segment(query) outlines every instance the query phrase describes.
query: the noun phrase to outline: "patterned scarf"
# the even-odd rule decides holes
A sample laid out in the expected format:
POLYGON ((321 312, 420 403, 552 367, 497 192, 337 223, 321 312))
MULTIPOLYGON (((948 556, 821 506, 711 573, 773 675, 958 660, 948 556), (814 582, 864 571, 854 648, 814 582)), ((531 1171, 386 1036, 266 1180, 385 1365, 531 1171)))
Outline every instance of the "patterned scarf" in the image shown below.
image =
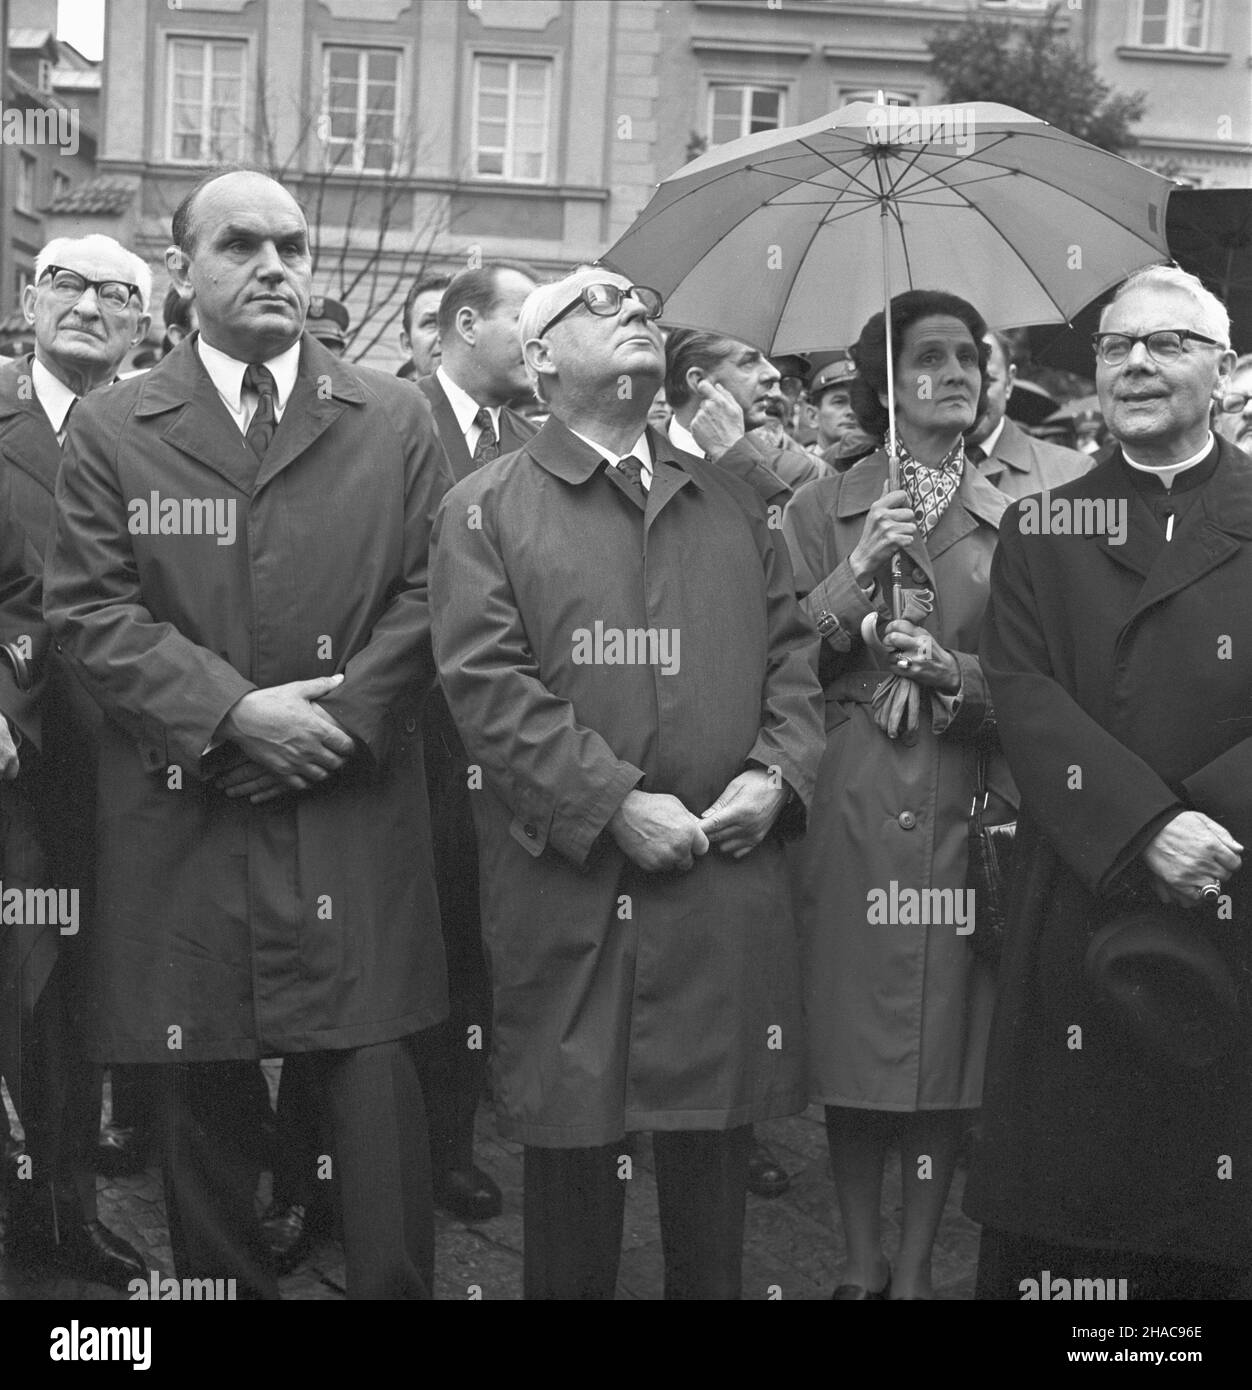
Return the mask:
POLYGON ((929 535, 950 503, 961 481, 965 460, 963 449, 963 439, 959 439, 937 467, 930 467, 917 461, 897 437, 901 480, 918 521, 920 533, 923 539, 929 535))

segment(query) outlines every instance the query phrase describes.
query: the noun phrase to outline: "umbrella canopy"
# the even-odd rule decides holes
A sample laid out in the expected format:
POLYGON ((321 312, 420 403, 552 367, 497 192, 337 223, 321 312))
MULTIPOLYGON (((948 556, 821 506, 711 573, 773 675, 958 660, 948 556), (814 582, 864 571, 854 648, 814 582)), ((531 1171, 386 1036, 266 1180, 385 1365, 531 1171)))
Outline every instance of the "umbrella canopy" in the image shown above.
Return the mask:
POLYGON ((666 296, 665 323, 721 331, 775 354, 841 346, 854 342, 868 317, 884 306, 884 279, 891 295, 910 288, 944 289, 969 299, 994 328, 1063 321, 1130 271, 1166 255, 1165 208, 1172 183, 1010 107, 988 103, 906 109, 858 102, 803 126, 759 133, 716 148, 664 180, 643 212, 602 259, 605 265, 666 296))

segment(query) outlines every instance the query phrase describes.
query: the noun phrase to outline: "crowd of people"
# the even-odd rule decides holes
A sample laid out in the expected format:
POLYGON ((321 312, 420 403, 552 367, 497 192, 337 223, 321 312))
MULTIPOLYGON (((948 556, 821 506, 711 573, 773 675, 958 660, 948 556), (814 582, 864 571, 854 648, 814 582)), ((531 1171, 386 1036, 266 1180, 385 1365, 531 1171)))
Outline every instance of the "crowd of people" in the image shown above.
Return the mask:
POLYGON ((126 1289, 146 1262, 97 1212, 97 1178, 159 1150, 176 1275, 233 1280, 238 1297, 267 1299, 337 1217, 352 1299, 431 1297, 435 1203, 473 1223, 500 1215, 501 1191, 474 1159, 475 1114, 489 1089, 502 1135, 524 1146, 524 1296, 611 1300, 617 1284, 630 1136, 651 1132, 668 1299, 740 1298, 746 1192, 777 1194, 789 1178, 753 1126, 823 1104, 846 1258, 835 1301, 933 1298, 932 1251, 959 1157, 973 1133, 965 1208, 983 1227, 977 1296, 1017 1300, 1042 1277, 1124 1281, 1130 1298, 1239 1298, 1252 1263, 1249 947, 1241 859, 1252 831, 1252 612, 1239 596, 1252 549, 1252 357, 1236 358, 1227 310, 1197 279, 1170 265, 1133 273, 1103 311, 1092 364, 1109 442, 1097 457, 1034 437, 1008 416, 1013 345, 943 286, 900 293, 847 344, 801 362, 707 329, 669 328, 659 292, 592 265, 552 282, 504 261, 416 280, 404 301, 401 374, 347 363, 348 310, 312 293, 308 223, 290 192, 262 174, 237 170, 204 179, 174 213, 160 361, 119 376, 150 328, 151 273, 140 258, 104 236, 50 242, 22 299, 35 351, 0 367, 0 825, 3 841, 0 1065, 20 1128, 5 1147, 6 1255, 126 1289), (896 1147, 904 1183, 899 1248, 884 1248, 883 1172, 896 1147), (284 1058, 275 1109, 259 1062, 284 1058), (102 1068, 112 1077, 112 1124, 100 1129, 102 1068), (273 1171, 270 1206, 256 1214, 261 1169, 273 1171))

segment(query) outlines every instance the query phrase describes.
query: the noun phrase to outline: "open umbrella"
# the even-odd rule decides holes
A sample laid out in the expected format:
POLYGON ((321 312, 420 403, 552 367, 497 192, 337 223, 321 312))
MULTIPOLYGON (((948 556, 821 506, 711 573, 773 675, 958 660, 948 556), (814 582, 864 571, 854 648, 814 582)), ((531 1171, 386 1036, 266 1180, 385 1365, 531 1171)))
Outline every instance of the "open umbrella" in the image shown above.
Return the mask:
MULTIPOLYGON (((664 294, 666 324, 712 329, 752 343, 774 355, 850 344, 871 314, 888 306, 893 293, 913 287, 946 289, 975 303, 992 328, 1065 321, 1084 304, 1135 269, 1165 255, 1165 208, 1172 183, 1013 108, 991 103, 912 108, 857 102, 805 125, 754 134, 708 152, 664 181, 635 221, 602 259, 605 265, 664 294)), ((887 312, 888 454, 893 488, 898 485, 890 316, 887 312)), ((893 612, 901 615, 910 601, 899 556, 893 564, 893 612)))

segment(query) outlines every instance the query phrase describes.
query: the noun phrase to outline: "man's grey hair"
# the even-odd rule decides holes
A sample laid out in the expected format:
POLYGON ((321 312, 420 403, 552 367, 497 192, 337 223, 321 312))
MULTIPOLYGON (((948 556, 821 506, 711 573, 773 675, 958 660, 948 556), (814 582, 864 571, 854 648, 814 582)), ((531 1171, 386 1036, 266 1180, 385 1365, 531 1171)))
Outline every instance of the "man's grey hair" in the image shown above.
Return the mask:
POLYGON ((1147 267, 1132 274, 1118 288, 1106 311, 1131 292, 1144 289, 1166 289, 1181 292, 1189 296, 1201 311, 1201 326, 1204 333, 1225 347, 1229 347, 1231 326, 1229 314, 1224 304, 1194 275, 1174 265, 1159 264, 1147 267))
POLYGON ((36 284, 41 279, 49 265, 59 265, 72 254, 93 258, 114 257, 120 260, 125 269, 118 272, 118 277, 136 285, 139 290, 142 312, 148 312, 152 286, 151 270, 143 260, 111 237, 97 233, 78 238, 68 237, 55 238, 46 244, 37 256, 35 270, 36 284))
MULTIPOLYGON (((625 278, 603 267, 583 264, 560 280, 539 285, 529 294, 520 311, 518 322, 518 332, 524 355, 526 342, 539 337, 539 330, 577 296, 587 285, 625 278)), ((537 399, 546 403, 540 379, 527 362, 526 371, 537 399)))

